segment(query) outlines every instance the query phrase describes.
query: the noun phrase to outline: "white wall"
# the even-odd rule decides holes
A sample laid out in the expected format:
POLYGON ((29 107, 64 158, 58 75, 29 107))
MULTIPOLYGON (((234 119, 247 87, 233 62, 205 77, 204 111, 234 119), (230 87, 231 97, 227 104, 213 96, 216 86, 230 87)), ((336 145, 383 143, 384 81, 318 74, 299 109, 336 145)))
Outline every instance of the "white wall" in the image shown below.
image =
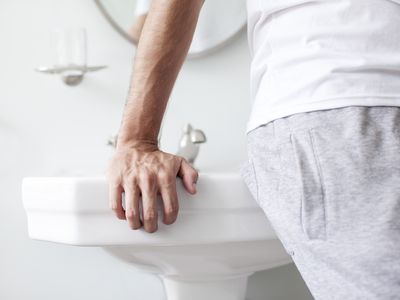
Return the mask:
MULTIPOLYGON (((57 175, 75 173, 98 173, 103 171, 111 152, 105 145, 106 138, 118 129, 129 81, 133 47, 115 33, 96 8, 92 1, 68 0, 0 0, 0 192, 2 205, 0 211, 0 299, 14 300, 83 299, 164 299, 162 282, 156 277, 140 273, 106 255, 99 248, 79 248, 28 240, 27 236, 25 215, 21 204, 20 191, 21 178, 25 176, 57 175), (50 63, 48 32, 52 27, 86 27, 89 40, 89 64, 108 64, 108 69, 99 73, 89 74, 82 85, 73 88, 65 86, 58 77, 35 73, 32 68, 50 63)), ((198 169, 236 169, 246 156, 245 141, 245 125, 249 111, 248 69, 249 65, 246 38, 244 33, 227 48, 205 58, 189 61, 184 66, 173 93, 163 127, 162 146, 165 151, 176 151, 182 125, 189 121, 196 127, 203 129, 208 137, 208 143, 202 146, 198 162, 198 169)), ((273 270, 259 273, 252 276, 249 282, 248 300, 311 299, 293 264, 273 270)))

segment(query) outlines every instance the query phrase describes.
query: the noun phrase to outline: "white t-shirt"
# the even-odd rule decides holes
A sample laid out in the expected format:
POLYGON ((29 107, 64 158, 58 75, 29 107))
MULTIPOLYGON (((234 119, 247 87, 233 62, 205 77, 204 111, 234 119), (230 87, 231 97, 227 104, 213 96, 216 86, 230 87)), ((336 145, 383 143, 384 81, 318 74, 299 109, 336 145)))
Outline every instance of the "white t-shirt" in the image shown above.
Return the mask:
POLYGON ((251 70, 251 95, 253 102, 252 111, 247 127, 247 132, 272 120, 297 113, 356 105, 367 106, 400 106, 400 0, 247 0, 248 20, 248 39, 250 52, 252 57, 251 70))

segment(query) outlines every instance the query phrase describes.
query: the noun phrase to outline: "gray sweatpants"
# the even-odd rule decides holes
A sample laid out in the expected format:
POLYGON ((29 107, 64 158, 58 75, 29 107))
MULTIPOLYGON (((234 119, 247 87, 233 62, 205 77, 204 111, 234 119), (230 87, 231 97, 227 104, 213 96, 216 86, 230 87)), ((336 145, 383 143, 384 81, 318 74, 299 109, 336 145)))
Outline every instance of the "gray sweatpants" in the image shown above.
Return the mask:
POLYGON ((272 121, 249 132, 247 136, 249 161, 240 172, 256 201, 265 212, 287 252, 292 256, 293 260, 315 299, 321 300, 378 299, 400 299, 400 107, 388 106, 350 106, 340 108, 301 113, 272 121))

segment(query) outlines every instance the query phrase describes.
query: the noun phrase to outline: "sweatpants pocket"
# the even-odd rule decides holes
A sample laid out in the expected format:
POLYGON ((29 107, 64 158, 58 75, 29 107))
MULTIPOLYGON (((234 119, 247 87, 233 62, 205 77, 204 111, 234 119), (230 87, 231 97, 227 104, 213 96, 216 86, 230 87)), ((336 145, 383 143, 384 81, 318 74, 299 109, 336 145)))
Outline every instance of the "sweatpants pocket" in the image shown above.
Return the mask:
POLYGON ((307 239, 312 240, 326 240, 326 212, 324 194, 324 186, 322 174, 314 137, 313 128, 297 133, 291 133, 290 140, 292 146, 294 163, 293 176, 296 179, 300 193, 300 202, 298 207, 300 216, 300 222, 303 231, 307 239))

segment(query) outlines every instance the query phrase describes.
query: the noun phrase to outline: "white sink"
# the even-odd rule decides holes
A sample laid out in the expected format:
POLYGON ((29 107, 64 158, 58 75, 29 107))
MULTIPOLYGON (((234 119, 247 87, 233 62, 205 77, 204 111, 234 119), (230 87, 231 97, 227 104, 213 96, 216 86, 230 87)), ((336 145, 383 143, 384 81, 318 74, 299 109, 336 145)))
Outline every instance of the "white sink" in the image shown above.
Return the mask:
POLYGON ((263 211, 253 199, 238 173, 200 173, 196 196, 189 195, 183 188, 181 182, 177 183, 180 208, 178 218, 174 224, 166 225, 161 222, 161 210, 159 214, 158 231, 149 234, 142 228, 138 230, 131 230, 126 222, 117 219, 108 207, 108 185, 103 177, 75 177, 25 178, 23 182, 23 203, 27 213, 29 236, 34 239, 80 246, 101 246, 110 254, 142 270, 160 275, 163 279, 167 295, 170 300, 196 299, 244 300, 248 276, 257 271, 271 268, 292 262, 277 238, 263 211))

